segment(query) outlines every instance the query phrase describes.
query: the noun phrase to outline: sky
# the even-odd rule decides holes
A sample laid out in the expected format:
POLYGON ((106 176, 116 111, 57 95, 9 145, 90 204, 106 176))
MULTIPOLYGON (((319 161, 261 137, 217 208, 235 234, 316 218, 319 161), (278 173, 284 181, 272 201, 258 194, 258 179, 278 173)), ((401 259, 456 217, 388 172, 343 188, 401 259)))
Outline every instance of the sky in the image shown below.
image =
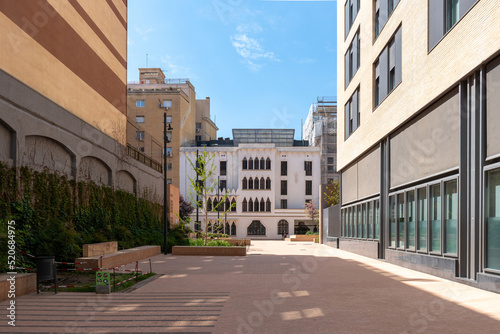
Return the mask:
POLYGON ((218 137, 232 137, 232 128, 280 128, 295 129, 295 139, 301 139, 301 118, 305 121, 311 104, 321 96, 336 96, 337 83, 336 24, 336 1, 197 0, 128 0, 128 81, 137 81, 139 76, 138 68, 150 67, 163 69, 167 78, 188 78, 195 88, 197 99, 211 98, 211 117, 219 128, 218 137))

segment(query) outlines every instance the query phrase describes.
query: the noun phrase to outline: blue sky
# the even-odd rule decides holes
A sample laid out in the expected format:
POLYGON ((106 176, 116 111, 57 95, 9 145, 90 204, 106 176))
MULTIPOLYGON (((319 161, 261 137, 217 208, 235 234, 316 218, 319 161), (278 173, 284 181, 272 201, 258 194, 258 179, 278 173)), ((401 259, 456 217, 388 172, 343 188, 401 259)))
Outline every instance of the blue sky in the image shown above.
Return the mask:
POLYGON ((189 78, 195 88, 198 100, 210 96, 212 120, 216 121, 219 128, 218 136, 232 137, 232 128, 295 128, 295 138, 299 140, 301 119, 305 120, 311 103, 315 102, 318 96, 336 96, 336 1, 270 1, 248 0, 128 0, 128 81, 138 81, 138 67, 146 67, 146 54, 148 54, 148 67, 161 67, 168 78, 189 78))

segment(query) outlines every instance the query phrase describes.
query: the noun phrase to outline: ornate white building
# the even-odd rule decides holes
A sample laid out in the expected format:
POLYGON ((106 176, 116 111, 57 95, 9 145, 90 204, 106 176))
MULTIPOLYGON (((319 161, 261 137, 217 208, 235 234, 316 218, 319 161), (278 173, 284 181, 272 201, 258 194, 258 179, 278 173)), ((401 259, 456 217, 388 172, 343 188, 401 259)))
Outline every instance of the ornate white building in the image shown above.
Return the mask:
MULTIPOLYGON (((320 148, 307 146, 307 142, 293 140, 294 130, 280 129, 234 129, 233 140, 218 140, 207 142, 200 142, 197 147, 180 147, 180 167, 181 173, 180 194, 194 203, 190 179, 196 179, 196 174, 189 161, 195 162, 197 152, 206 151, 213 155, 212 163, 216 167, 214 179, 220 178, 219 187, 198 212, 198 221, 205 230, 205 210, 218 202, 224 193, 228 192, 228 197, 224 206, 228 207, 232 203, 236 204, 226 216, 223 212, 208 212, 209 228, 217 224, 218 218, 227 234, 240 238, 280 239, 282 234, 304 234, 308 231, 319 232, 318 222, 311 221, 306 215, 304 209, 307 200, 318 204, 320 179, 320 148)), ((196 210, 191 219, 196 222, 196 210)))

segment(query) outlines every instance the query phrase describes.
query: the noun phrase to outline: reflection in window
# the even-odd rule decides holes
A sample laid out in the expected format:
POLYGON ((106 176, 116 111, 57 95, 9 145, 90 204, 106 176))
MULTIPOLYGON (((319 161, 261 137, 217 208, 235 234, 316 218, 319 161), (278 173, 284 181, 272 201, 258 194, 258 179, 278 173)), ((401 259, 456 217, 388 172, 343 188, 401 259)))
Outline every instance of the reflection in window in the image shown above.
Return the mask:
POLYGON ((458 236, 457 232, 458 218, 458 199, 457 184, 457 180, 453 180, 445 183, 445 201, 444 205, 445 219, 445 252, 452 254, 457 254, 457 246, 458 236))
POLYGON ((418 236, 419 234, 418 241, 418 250, 427 251, 427 199, 426 188, 421 188, 417 190, 418 200, 418 231, 419 229, 418 236))
POLYGON ((395 247, 396 245, 396 213, 397 215, 396 208, 396 196, 391 196, 389 200, 389 220, 390 218, 389 226, 389 231, 390 241, 389 246, 391 247, 395 247))
POLYGON ((441 203, 440 184, 430 186, 430 224, 430 251, 437 252, 441 252, 441 203))
POLYGON ((500 170, 498 169, 488 173, 487 182, 488 182, 487 189, 487 215, 486 238, 486 267, 493 269, 500 270, 500 170))
POLYGON ((368 204, 362 204, 362 220, 361 218, 362 226, 362 237, 365 238, 367 237, 367 228, 366 223, 367 225, 366 216, 366 205, 368 204))
POLYGON ((357 238, 361 238, 362 236, 362 223, 361 206, 359 205, 357 205, 357 231, 356 236, 357 238))
POLYGON ((415 248, 415 204, 414 191, 408 191, 407 194, 406 211, 407 209, 407 232, 408 234, 407 247, 413 249, 415 248))
POLYGON ((398 243, 397 241, 398 247, 404 248, 405 244, 404 240, 405 230, 405 226, 404 197, 404 193, 402 193, 397 195, 398 199, 398 243))

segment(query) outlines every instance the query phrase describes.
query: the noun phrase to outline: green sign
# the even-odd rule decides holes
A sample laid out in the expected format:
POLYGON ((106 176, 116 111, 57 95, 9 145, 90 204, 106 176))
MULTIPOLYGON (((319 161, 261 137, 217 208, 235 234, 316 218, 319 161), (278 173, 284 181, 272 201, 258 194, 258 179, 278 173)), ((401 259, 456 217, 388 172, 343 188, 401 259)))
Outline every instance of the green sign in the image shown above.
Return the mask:
POLYGON ((109 272, 105 272, 100 271, 96 272, 96 285, 109 285, 110 283, 110 274, 109 272))

